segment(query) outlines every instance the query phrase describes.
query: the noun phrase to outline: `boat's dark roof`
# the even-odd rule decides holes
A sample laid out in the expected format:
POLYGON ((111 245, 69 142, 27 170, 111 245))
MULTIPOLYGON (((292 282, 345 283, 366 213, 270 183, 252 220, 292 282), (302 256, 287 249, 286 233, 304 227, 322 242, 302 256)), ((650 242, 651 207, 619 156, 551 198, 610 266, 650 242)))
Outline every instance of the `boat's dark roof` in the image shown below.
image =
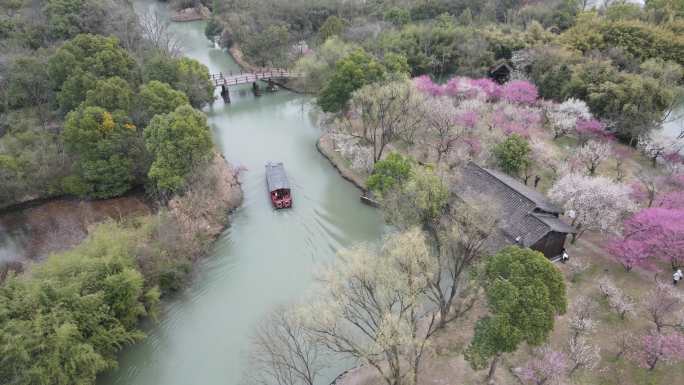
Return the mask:
POLYGON ((275 162, 270 162, 266 164, 266 175, 268 187, 270 192, 281 189, 290 189, 289 181, 285 172, 284 167, 282 162, 274 163, 275 162))

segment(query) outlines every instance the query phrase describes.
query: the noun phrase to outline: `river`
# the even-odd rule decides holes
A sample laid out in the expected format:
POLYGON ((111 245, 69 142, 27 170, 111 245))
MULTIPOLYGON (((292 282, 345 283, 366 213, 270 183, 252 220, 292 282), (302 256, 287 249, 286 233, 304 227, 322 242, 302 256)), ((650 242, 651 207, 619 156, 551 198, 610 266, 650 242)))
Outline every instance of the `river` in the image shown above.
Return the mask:
MULTIPOLYGON (((125 349, 120 355, 120 367, 100 377, 98 385, 126 384, 131 385, 239 385, 245 368, 253 325, 275 306, 302 298, 312 282, 312 275, 317 265, 333 258, 337 249, 362 241, 378 240, 384 230, 379 212, 361 204, 355 187, 341 178, 327 160, 316 151, 315 143, 321 131, 309 119, 311 98, 283 91, 254 98, 248 85, 238 90, 231 88, 232 105, 226 105, 219 99, 206 109, 215 142, 229 161, 248 170, 241 177, 245 195, 244 204, 232 215, 231 226, 216 242, 212 252, 199 264, 191 286, 178 295, 165 301, 159 322, 143 325, 148 337, 142 342, 125 349), (270 160, 283 161, 293 186, 294 208, 286 211, 273 211, 265 188, 264 163, 270 160)), ((238 66, 224 50, 217 49, 203 34, 205 22, 172 23, 171 28, 180 41, 184 54, 205 64, 211 72, 238 70, 238 66)), ((138 12, 149 10, 168 18, 164 3, 142 0, 134 4, 138 12)))

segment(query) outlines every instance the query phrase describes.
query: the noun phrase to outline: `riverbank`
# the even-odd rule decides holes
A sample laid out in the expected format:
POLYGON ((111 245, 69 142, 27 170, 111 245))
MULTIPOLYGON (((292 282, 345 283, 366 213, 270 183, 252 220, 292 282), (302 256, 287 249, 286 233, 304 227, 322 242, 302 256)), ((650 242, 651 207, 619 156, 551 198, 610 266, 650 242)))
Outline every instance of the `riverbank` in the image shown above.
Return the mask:
POLYGON ((320 154, 324 156, 332 165, 344 179, 350 182, 363 191, 367 191, 366 180, 367 178, 354 171, 350 166, 348 161, 345 159, 335 150, 332 136, 329 131, 325 131, 320 137, 316 143, 316 147, 320 154))
MULTIPOLYGON (((15 271, 23 271, 26 265, 32 262, 42 262, 50 255, 71 249, 83 242, 97 225, 108 221, 123 222, 136 217, 142 217, 157 214, 159 207, 147 198, 140 188, 124 196, 101 200, 88 200, 64 197, 46 200, 12 210, 6 209, 0 216, 0 264, 8 266, 15 271)), ((193 260, 198 259, 208 246, 229 224, 229 214, 242 203, 242 192, 237 171, 217 152, 209 165, 191 178, 189 190, 183 195, 172 198, 168 204, 168 210, 179 225, 176 229, 188 248, 193 260)))
POLYGON ((189 183, 190 187, 184 194, 171 199, 168 204, 168 210, 180 226, 180 235, 191 248, 192 255, 191 259, 196 260, 208 251, 209 247, 216 239, 229 225, 229 214, 241 205, 243 198, 243 193, 239 177, 239 171, 232 166, 222 155, 216 152, 210 164, 198 171, 191 179, 189 183))
POLYGON ((121 220, 133 216, 145 215, 153 213, 155 209, 152 203, 146 200, 142 191, 136 191, 128 195, 110 199, 90 201, 73 198, 58 198, 44 201, 24 208, 8 211, 0 215, 0 229, 4 229, 13 240, 12 251, 6 250, 6 259, 23 263, 43 260, 50 254, 70 249, 77 245, 87 237, 89 227, 107 220, 121 220))
POLYGON ((203 5, 177 10, 171 18, 172 21, 177 22, 185 22, 205 20, 209 18, 211 13, 207 7, 203 5))

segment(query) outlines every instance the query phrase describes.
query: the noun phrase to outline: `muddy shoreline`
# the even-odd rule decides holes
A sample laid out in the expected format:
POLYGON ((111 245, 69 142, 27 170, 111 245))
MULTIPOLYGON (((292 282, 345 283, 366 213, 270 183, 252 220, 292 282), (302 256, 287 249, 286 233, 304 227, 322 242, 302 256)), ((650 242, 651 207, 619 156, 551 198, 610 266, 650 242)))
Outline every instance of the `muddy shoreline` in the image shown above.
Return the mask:
MULTIPOLYGON (((77 245, 87 237, 90 227, 107 220, 122 220, 132 216, 147 215, 157 211, 152 202, 148 201, 142 191, 134 191, 121 197, 103 200, 86 200, 70 197, 55 198, 47 200, 35 201, 0 212, 0 230, 4 232, 5 244, 11 239, 14 244, 4 247, 4 260, 25 263, 31 261, 40 261, 44 259, 50 254, 70 249, 77 245)), ((0 241, 0 249, 4 245, 0 241)))

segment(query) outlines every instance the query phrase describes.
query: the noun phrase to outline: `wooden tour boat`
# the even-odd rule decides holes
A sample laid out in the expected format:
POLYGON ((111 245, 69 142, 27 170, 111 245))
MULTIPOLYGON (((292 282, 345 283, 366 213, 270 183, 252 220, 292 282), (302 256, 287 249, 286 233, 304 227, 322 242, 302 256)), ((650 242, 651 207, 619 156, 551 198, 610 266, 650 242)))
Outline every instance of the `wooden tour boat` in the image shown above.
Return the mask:
POLYGON ((289 182, 282 162, 273 163, 273 162, 266 163, 266 177, 267 185, 274 208, 279 209, 292 207, 292 197, 289 182))

